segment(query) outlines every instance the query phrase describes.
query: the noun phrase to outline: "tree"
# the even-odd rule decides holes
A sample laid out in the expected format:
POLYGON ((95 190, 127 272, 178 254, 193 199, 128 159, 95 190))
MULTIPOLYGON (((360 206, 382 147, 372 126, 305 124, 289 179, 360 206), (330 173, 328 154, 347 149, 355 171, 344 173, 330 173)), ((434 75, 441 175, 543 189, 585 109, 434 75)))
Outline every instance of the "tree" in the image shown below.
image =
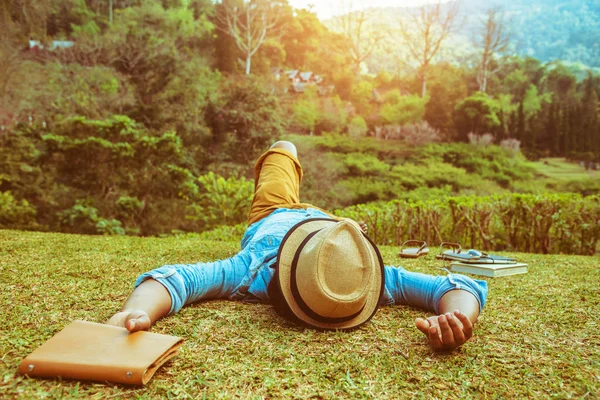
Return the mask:
POLYGON ((57 215, 63 228, 72 231, 82 231, 72 223, 82 218, 93 224, 93 229, 98 233, 121 230, 121 221, 128 218, 131 224, 125 227, 144 234, 180 229, 185 222, 183 216, 171 215, 172 221, 163 223, 160 219, 162 215, 166 216, 178 206, 182 214, 184 205, 174 202, 180 190, 178 180, 174 177, 173 170, 182 170, 187 151, 178 135, 172 132, 154 134, 138 123, 125 116, 116 115, 102 120, 90 120, 84 117, 65 118, 51 133, 42 135, 46 153, 43 155, 44 169, 55 172, 55 184, 61 185, 68 196, 63 195, 53 200, 54 211, 62 209, 57 215), (129 218, 132 213, 137 214, 137 218, 129 218))
POLYGON ((546 137, 549 143, 548 144, 550 150, 552 154, 556 155, 560 155, 560 141, 558 125, 557 114, 557 109, 556 105, 552 102, 549 109, 548 114, 546 121, 546 125, 545 129, 546 133, 546 137))
POLYGON ((574 98, 577 79, 575 75, 568 70, 568 68, 559 62, 558 63, 554 63, 548 66, 549 70, 544 82, 546 90, 556 94, 561 103, 571 102, 574 98))
POLYGON ((584 145, 583 147, 589 151, 599 152, 598 143, 598 136, 600 133, 600 120, 598 96, 597 95, 594 86, 594 77, 590 71, 586 80, 582 83, 583 87, 583 96, 581 100, 581 106, 582 132, 584 145))
MULTIPOLYGON (((498 135, 500 139, 508 138, 510 130, 509 123, 513 115, 517 109, 519 105, 513 103, 513 94, 500 94, 497 99, 498 109, 498 114, 500 122, 498 135)), ((498 139, 497 142, 501 142, 498 139)))
POLYGON ((525 133, 526 127, 526 119, 524 109, 524 101, 520 102, 518 108, 517 121, 517 128, 515 134, 516 139, 520 140, 522 143, 526 137, 525 133))
POLYGON ((541 96, 538 92, 538 88, 534 85, 530 85, 525 94, 522 101, 524 109, 524 114, 527 119, 530 119, 536 116, 538 112, 542 109, 542 104, 551 102, 551 96, 549 93, 541 94, 541 96))
POLYGON ((234 38, 237 46, 240 50, 245 58, 245 72, 248 76, 251 72, 252 58, 264 43, 269 34, 273 34, 283 13, 283 9, 284 3, 278 1, 262 0, 222 0, 220 12, 216 14, 217 22, 217 28, 234 38))
POLYGON ((489 98, 485 93, 478 92, 466 98, 456 106, 454 114, 454 120, 461 139, 466 139, 468 133, 472 133, 476 134, 483 133, 488 133, 501 124, 497 114, 499 110, 497 101, 489 98))
POLYGON ((432 127, 437 129, 446 134, 451 134, 454 127, 452 115, 455 106, 468 95, 468 91, 463 70, 453 66, 448 63, 438 63, 430 69, 428 86, 429 100, 426 106, 424 118, 432 127))
POLYGON ((11 22, 16 24, 21 30, 21 35, 25 38, 31 38, 39 40, 46 38, 47 32, 47 20, 54 10, 55 2, 48 0, 5 0, 0 3, 0 22, 4 22, 0 26, 0 31, 11 27, 11 22))
POLYGON ((352 85, 351 90, 351 101, 355 108, 357 113, 364 116, 368 116, 375 111, 375 104, 371 101, 374 96, 374 88, 375 90, 374 82, 365 79, 357 83, 352 85))
POLYGON ((355 10, 353 0, 340 0, 336 3, 340 16, 334 19, 335 30, 341 33, 344 37, 343 47, 346 54, 350 56, 354 71, 357 78, 360 76, 360 68, 362 63, 373 53, 380 41, 384 38, 384 34, 378 30, 371 27, 371 15, 370 11, 360 10, 355 10))
POLYGON ((488 75, 488 80, 487 93, 496 97, 500 93, 513 95, 515 102, 520 102, 524 97, 530 85, 540 86, 544 78, 544 75, 548 67, 541 64, 539 60, 529 57, 522 58, 518 56, 504 56, 498 62, 498 66, 494 75, 488 75), (492 80, 495 84, 491 87, 492 80))
POLYGON ((214 132, 212 153, 213 157, 213 171, 219 173, 223 172, 223 163, 232 163, 244 166, 249 165, 269 143, 282 134, 284 121, 279 100, 262 79, 251 76, 242 80, 232 79, 225 81, 219 91, 219 96, 211 106, 214 126, 216 118, 220 127, 219 132, 214 132))
POLYGON ((146 1, 142 6, 129 8, 116 13, 114 24, 109 27, 101 39, 101 50, 107 53, 107 62, 121 74, 127 76, 134 89, 135 102, 132 108, 124 111, 129 116, 151 128, 161 129, 167 126, 181 133, 181 126, 198 128, 207 101, 207 97, 218 78, 208 69, 208 61, 201 54, 206 53, 209 46, 204 42, 211 38, 214 26, 208 21, 205 15, 198 15, 197 10, 188 5, 166 10, 157 1, 146 1))
POLYGON ((424 99, 427 93, 427 78, 428 68, 433 58, 437 53, 445 39, 457 30, 457 21, 459 10, 459 3, 456 1, 442 4, 441 0, 437 4, 421 6, 416 14, 412 14, 408 21, 404 19, 399 19, 399 31, 405 42, 412 56, 419 65, 421 84, 421 95, 424 99))
POLYGON ((314 87, 308 87, 304 94, 294 103, 293 107, 294 120, 301 128, 307 131, 312 135, 319 118, 319 104, 317 88, 313 86, 314 87))
MULTIPOLYGON (((287 65, 295 69, 308 70, 314 69, 310 63, 309 57, 318 52, 323 43, 322 39, 328 31, 325 28, 314 13, 308 10, 301 9, 295 11, 293 18, 286 26, 286 30, 280 39, 285 49, 287 55, 286 60, 287 65)), ((319 73, 324 71, 313 71, 319 73)))
POLYGON ((559 62, 547 65, 547 73, 542 80, 544 91, 552 95, 553 103, 555 107, 555 120, 557 124, 556 140, 558 153, 557 155, 565 156, 575 149, 572 147, 576 133, 574 123, 574 107, 577 103, 576 92, 577 79, 568 69, 568 68, 559 62))
POLYGON ((25 100, 23 94, 24 86, 19 79, 22 68, 22 61, 19 57, 19 52, 17 48, 11 46, 9 42, 0 40, 0 135, 2 135, 4 130, 18 120, 23 107, 22 104, 25 100))
POLYGON ((487 89, 488 77, 491 62, 495 54, 505 51, 510 41, 510 35, 507 29, 503 14, 497 8, 493 8, 487 11, 487 18, 483 20, 479 39, 475 44, 480 48, 481 54, 481 59, 477 79, 479 86, 479 91, 485 93, 487 89))
MULTIPOLYGON (((215 50, 216 66, 219 71, 227 73, 232 73, 239 69, 239 65, 238 61, 241 56, 241 52, 236 43, 236 40, 227 32, 220 29, 215 29, 215 41, 214 46, 215 50)), ((222 2, 215 5, 215 9, 214 20, 216 26, 217 24, 216 16, 224 13, 224 7, 230 0, 223 0, 222 2)))
POLYGON ((324 74, 334 71, 340 71, 350 64, 349 56, 343 51, 345 39, 341 34, 330 31, 323 25, 314 12, 310 10, 301 9, 295 11, 292 18, 288 17, 282 22, 287 26, 280 39, 286 54, 286 65, 292 69, 311 71, 318 74, 324 74))
POLYGON ((393 125, 402 125, 415 123, 421 120, 425 112, 425 107, 428 100, 427 98, 420 98, 418 95, 402 96, 399 90, 394 90, 387 93, 383 100, 384 103, 380 111, 380 115, 385 123, 393 125))

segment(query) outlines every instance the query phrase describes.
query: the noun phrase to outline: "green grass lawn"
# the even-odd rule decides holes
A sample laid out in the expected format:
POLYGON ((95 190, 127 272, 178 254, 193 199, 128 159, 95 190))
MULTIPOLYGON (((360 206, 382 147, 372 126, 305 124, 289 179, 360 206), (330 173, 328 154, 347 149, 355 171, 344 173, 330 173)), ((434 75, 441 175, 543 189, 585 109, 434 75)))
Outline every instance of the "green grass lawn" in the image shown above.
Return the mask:
POLYGON ((600 171, 588 170, 576 163, 567 161, 563 158, 545 158, 531 164, 538 172, 550 178, 553 178, 561 180, 583 180, 591 178, 594 179, 600 179, 600 171))
MULTIPOLYGON (((15 374, 20 360, 73 320, 105 321, 124 301, 136 276, 142 272, 166 263, 205 261, 235 255, 238 243, 202 242, 195 238, 98 237, 0 230, 0 354, 0 398, 200 398, 411 398, 596 398, 600 398, 600 260, 596 257, 566 256, 516 255, 529 264, 529 274, 489 279, 490 292, 487 305, 476 327, 474 338, 460 350, 450 354, 434 354, 412 321, 424 312, 402 306, 381 308, 370 323, 354 332, 323 333, 294 326, 277 316, 270 306, 216 301, 185 307, 179 315, 158 322, 152 331, 185 337, 185 343, 178 357, 164 366, 146 387, 131 387, 99 383, 30 379, 15 374)), ((442 274, 432 252, 426 259, 402 261, 396 256, 398 248, 382 247, 386 264, 402 264, 408 269, 435 274, 442 274)))

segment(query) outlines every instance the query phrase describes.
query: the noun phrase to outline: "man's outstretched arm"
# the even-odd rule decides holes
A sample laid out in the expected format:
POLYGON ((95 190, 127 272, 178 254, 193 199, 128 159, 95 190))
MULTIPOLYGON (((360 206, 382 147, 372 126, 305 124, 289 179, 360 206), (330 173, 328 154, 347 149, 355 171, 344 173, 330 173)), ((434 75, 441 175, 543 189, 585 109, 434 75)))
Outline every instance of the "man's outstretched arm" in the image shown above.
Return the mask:
POLYGON ((473 333, 473 327, 485 302, 487 295, 487 283, 483 281, 477 281, 462 275, 450 274, 446 276, 435 276, 407 271, 402 268, 386 267, 386 289, 394 303, 408 305, 430 311, 437 315, 426 318, 417 318, 415 322, 418 329, 426 335, 433 348, 437 350, 451 350, 460 346, 470 339, 473 333))
POLYGON ((228 259, 205 263, 168 265, 156 269, 143 274, 136 280, 136 288, 125 303, 122 310, 109 319, 106 323, 127 328, 130 331, 147 330, 159 319, 165 316, 177 313, 184 305, 203 300, 228 298, 240 284, 248 269, 243 257, 239 254, 228 259))
POLYGON ((438 306, 439 315, 426 318, 417 318, 415 322, 418 329, 426 335, 432 347, 437 350, 452 350, 457 348, 463 344, 471 338, 473 334, 473 327, 479 315, 479 303, 473 294, 465 290, 452 290, 443 295, 438 306))
POLYGON ((131 332, 142 330, 147 330, 159 319, 167 315, 171 307, 172 301, 168 291, 162 284, 153 279, 148 279, 139 285, 132 293, 119 312, 112 316, 107 322, 107 324, 124 327, 131 332))

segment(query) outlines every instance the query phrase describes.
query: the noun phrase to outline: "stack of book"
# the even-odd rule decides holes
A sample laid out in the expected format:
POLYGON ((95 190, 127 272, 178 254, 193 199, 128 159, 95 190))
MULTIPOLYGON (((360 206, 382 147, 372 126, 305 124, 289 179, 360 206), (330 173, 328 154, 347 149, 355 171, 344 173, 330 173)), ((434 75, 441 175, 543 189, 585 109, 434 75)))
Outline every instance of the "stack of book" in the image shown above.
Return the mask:
POLYGON ((455 272, 486 276, 489 277, 496 277, 520 274, 523 274, 527 273, 527 265, 529 264, 516 262, 496 263, 486 263, 464 262, 452 262, 450 269, 455 272))
POLYGON ((477 250, 469 250, 466 252, 462 252, 459 245, 456 245, 456 249, 445 251, 436 257, 451 262, 450 267, 451 271, 493 277, 506 276, 527 273, 527 264, 519 262, 514 258, 488 254, 477 250))

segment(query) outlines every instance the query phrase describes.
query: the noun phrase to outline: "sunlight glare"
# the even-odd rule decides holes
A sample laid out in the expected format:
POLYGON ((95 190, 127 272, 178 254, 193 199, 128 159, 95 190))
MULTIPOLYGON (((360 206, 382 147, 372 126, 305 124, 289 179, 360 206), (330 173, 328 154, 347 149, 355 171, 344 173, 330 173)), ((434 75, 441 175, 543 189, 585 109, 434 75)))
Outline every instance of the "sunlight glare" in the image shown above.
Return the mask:
MULTIPOLYGON (((339 13, 339 8, 340 0, 289 0, 290 5, 298 9, 312 7, 314 11, 320 19, 326 19, 339 13)), ((347 5, 351 3, 355 9, 377 8, 394 7, 416 7, 425 4, 439 2, 436 0, 365 0, 343 1, 347 5)), ((443 0, 442 2, 450 1, 448 0, 443 0)))

